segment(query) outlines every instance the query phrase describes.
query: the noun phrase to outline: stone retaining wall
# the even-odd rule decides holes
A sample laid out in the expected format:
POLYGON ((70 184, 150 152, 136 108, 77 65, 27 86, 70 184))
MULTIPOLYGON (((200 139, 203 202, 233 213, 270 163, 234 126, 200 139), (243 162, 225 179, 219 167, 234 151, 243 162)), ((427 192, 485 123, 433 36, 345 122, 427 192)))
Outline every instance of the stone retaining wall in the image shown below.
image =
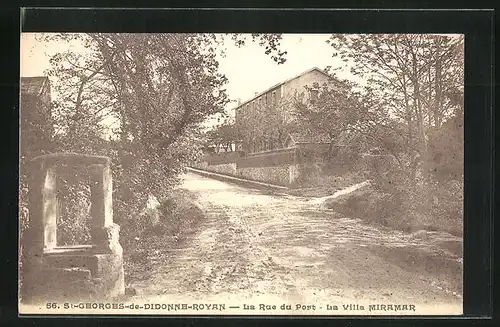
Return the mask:
POLYGON ((261 182, 285 186, 293 186, 298 184, 305 178, 311 174, 310 170, 315 167, 314 163, 317 158, 314 149, 297 147, 291 148, 280 149, 249 154, 245 156, 237 155, 229 156, 226 154, 217 158, 213 155, 204 158, 202 162, 192 165, 195 168, 261 182))
POLYGON ((280 165, 282 166, 260 167, 238 168, 238 173, 240 177, 248 179, 253 180, 274 184, 287 186, 293 184, 294 181, 290 180, 290 169, 291 165, 280 165))
POLYGON ((204 162, 193 165, 194 168, 197 168, 205 170, 233 176, 238 176, 237 165, 234 161, 234 163, 230 163, 220 164, 210 165, 205 162, 204 162))

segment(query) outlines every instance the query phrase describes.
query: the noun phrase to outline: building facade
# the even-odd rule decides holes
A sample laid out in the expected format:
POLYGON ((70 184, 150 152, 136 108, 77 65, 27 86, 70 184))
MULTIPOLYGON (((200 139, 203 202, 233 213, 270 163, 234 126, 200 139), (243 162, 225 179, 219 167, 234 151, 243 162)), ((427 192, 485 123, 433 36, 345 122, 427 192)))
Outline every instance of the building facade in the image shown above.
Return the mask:
POLYGON ((38 77, 22 77, 20 83, 20 134, 21 156, 30 159, 44 153, 50 149, 50 145, 53 132, 53 126, 51 116, 51 91, 49 79, 45 76, 38 77))
POLYGON ((315 67, 296 76, 279 83, 257 94, 252 98, 241 103, 235 110, 236 126, 241 139, 240 150, 247 153, 283 148, 288 135, 286 125, 294 119, 293 112, 293 102, 300 98, 314 96, 315 88, 316 85, 321 85, 330 81, 331 77, 323 71, 315 67))

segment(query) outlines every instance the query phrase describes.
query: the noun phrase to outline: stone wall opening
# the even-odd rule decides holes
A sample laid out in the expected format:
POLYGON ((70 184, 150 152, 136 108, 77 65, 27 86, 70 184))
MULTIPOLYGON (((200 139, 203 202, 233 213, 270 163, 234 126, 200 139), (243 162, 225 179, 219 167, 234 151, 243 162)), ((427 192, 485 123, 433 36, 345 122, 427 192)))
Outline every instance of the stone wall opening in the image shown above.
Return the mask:
POLYGON ((119 226, 113 223, 112 198, 112 179, 109 158, 76 154, 53 154, 37 157, 29 165, 29 206, 30 218, 28 227, 22 238, 21 293, 22 300, 27 302, 49 300, 89 299, 108 298, 123 294, 125 290, 122 253, 122 249, 119 243, 119 226), (90 215, 83 215, 88 233, 85 240, 85 233, 77 233, 69 228, 68 230, 79 236, 71 240, 60 227, 65 218, 74 222, 74 217, 68 216, 75 213, 71 209, 61 207, 60 196, 65 186, 63 181, 73 180, 78 185, 88 185, 82 189, 90 195, 90 204, 87 210, 90 215), (65 212, 67 217, 62 217, 61 212, 65 212), (68 171, 73 174, 70 179, 68 171), (88 177, 80 180, 83 175, 88 177))
POLYGON ((90 245, 92 240, 90 228, 91 222, 91 173, 88 167, 78 167, 62 164, 56 167, 57 203, 57 246, 90 245))

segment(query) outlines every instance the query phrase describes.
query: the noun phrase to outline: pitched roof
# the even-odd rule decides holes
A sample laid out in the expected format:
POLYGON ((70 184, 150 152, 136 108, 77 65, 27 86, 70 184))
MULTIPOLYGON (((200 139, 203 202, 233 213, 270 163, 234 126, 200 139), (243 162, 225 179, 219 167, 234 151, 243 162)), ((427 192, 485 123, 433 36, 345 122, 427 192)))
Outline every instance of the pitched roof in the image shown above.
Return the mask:
POLYGON ((313 67, 313 68, 307 70, 295 76, 278 83, 255 95, 251 98, 250 99, 243 102, 236 107, 237 108, 241 107, 264 94, 276 88, 293 80, 300 77, 313 71, 317 71, 321 73, 330 78, 332 77, 325 72, 317 67, 313 67))
POLYGON ((21 77, 21 81, 20 85, 21 93, 38 96, 41 95, 45 87, 46 83, 50 82, 49 81, 47 76, 38 76, 34 77, 21 77))

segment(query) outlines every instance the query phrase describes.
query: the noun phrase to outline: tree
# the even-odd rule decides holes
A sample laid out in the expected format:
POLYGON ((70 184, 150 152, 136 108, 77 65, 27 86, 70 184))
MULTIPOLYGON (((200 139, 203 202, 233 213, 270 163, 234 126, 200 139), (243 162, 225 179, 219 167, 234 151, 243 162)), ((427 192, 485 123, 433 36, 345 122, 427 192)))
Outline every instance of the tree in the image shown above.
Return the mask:
POLYGON ((310 135, 322 134, 327 136, 330 142, 330 146, 329 151, 331 152, 336 141, 341 134, 352 131, 359 120, 362 113, 363 108, 358 94, 352 90, 353 84, 348 81, 341 81, 333 78, 331 82, 320 85, 316 83, 304 90, 310 95, 307 97, 301 96, 297 97, 294 103, 294 113, 295 119, 294 130, 310 135))
POLYGON ((231 34, 231 38, 238 47, 244 46, 249 39, 253 42, 257 42, 260 46, 265 48, 265 54, 270 56, 272 60, 279 64, 284 64, 286 61, 286 57, 287 51, 282 51, 280 42, 282 38, 282 34, 276 33, 267 33, 263 34, 257 33, 253 33, 249 36, 244 34, 231 34))
POLYGON ((218 73, 214 47, 205 47, 212 40, 204 35, 176 34, 61 34, 49 37, 69 41, 80 41, 88 51, 60 53, 51 59, 52 67, 48 74, 59 79, 56 91, 60 95, 55 104, 58 129, 56 136, 61 150, 107 154, 113 157, 117 191, 115 201, 119 213, 131 212, 130 207, 140 207, 150 193, 160 198, 176 183, 177 177, 186 163, 198 155, 197 142, 197 126, 208 116, 221 111, 227 102, 227 97, 222 88, 227 79, 218 73), (115 141, 107 143, 110 147, 102 147, 104 137, 115 141), (119 125, 115 130, 106 129, 111 124, 119 125), (126 203, 129 208, 125 212, 123 208, 126 203))
MULTIPOLYGON (((185 166, 200 155, 203 139, 199 124, 208 117, 222 111, 228 100, 224 87, 227 78, 218 71, 217 54, 225 39, 224 35, 210 34, 75 34, 63 33, 43 35, 42 40, 61 42, 75 45, 67 51, 55 55, 50 59, 51 67, 46 73, 54 80, 54 92, 56 96, 53 113, 56 129, 54 138, 59 150, 108 155, 112 157, 115 186, 114 203, 117 220, 137 217, 150 194, 161 200, 176 185, 185 166)), ((240 47, 249 39, 266 47, 266 52, 279 64, 284 62, 284 53, 279 50, 280 35, 264 34, 245 35, 233 34, 230 39, 240 47)))
POLYGON ((439 35, 332 35, 329 41, 335 51, 334 56, 340 55, 341 60, 352 66, 351 72, 367 80, 369 87, 367 93, 375 104, 374 108, 367 108, 365 118, 360 126, 361 130, 374 139, 384 138, 384 134, 390 133, 398 139, 397 144, 403 148, 398 150, 397 158, 412 182, 421 174, 424 183, 429 183, 431 178, 432 158, 429 151, 429 134, 439 129, 446 120, 461 110, 457 100, 463 93, 463 36, 455 37, 439 35))
POLYGON ((283 97, 275 102, 268 100, 263 103, 256 102, 248 108, 241 108, 236 117, 236 128, 241 140, 243 148, 246 152, 254 152, 274 149, 282 147, 288 132, 287 128, 288 124, 285 114, 292 104, 291 98, 283 97))
POLYGON ((231 152, 237 150, 233 146, 239 144, 239 137, 236 129, 235 124, 229 121, 225 121, 224 123, 212 129, 207 132, 207 140, 209 145, 214 145, 217 152, 222 147, 227 152, 231 152))

